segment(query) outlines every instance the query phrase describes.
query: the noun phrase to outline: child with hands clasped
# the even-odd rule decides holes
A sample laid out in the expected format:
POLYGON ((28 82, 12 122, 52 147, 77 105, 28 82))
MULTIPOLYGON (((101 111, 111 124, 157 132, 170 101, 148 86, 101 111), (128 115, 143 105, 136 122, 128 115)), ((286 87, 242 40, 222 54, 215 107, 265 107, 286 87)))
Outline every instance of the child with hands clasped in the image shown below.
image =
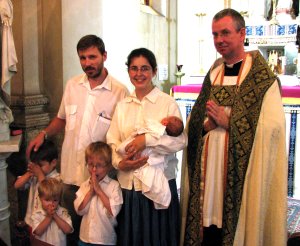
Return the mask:
POLYGON ((38 191, 39 198, 41 202, 41 208, 36 209, 33 213, 32 218, 33 226, 32 224, 33 233, 34 237, 44 242, 48 243, 52 245, 57 245, 62 246, 66 245, 66 235, 73 232, 72 222, 67 210, 59 205, 61 199, 62 191, 62 182, 54 178, 46 178, 39 184, 38 191))
POLYGON ((30 163, 29 161, 27 172, 21 176, 18 177, 14 185, 15 189, 30 189, 28 197, 27 208, 25 219, 24 219, 31 231, 32 223, 32 215, 34 210, 40 207, 40 201, 38 197, 38 184, 47 177, 51 177, 60 180, 60 176, 56 169, 57 160, 58 156, 58 152, 56 147, 52 141, 46 140, 44 142, 38 150, 39 151, 32 151, 30 155, 30 163))
POLYGON ((120 210, 123 202, 121 189, 118 182, 108 177, 107 174, 112 167, 112 151, 110 146, 102 142, 90 143, 85 152, 85 158, 87 167, 91 177, 83 183, 81 185, 76 194, 76 198, 74 202, 74 206, 77 213, 82 216, 82 219, 80 229, 80 240, 78 245, 116 245, 117 240, 115 228, 117 224, 116 217, 120 210))

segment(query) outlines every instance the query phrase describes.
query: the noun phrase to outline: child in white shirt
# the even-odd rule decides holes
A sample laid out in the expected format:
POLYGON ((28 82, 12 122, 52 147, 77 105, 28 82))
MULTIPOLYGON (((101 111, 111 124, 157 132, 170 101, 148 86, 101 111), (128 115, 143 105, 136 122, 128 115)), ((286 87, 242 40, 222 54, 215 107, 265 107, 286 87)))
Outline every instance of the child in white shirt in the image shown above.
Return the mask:
POLYGON ((168 181, 164 174, 164 170, 167 162, 166 157, 162 149, 159 148, 159 140, 162 135, 166 134, 170 136, 176 137, 182 134, 184 128, 182 120, 178 117, 174 116, 169 116, 164 118, 160 122, 153 120, 145 120, 144 125, 141 127, 137 126, 136 130, 124 141, 119 146, 116 151, 123 156, 130 152, 130 144, 137 135, 145 134, 149 134, 157 140, 154 144, 144 149, 141 153, 137 153, 134 157, 147 156, 149 157, 146 165, 135 170, 133 174, 137 179, 141 181, 141 188, 144 195, 153 201, 156 209, 167 209, 171 200, 171 194, 168 181))
POLYGON ((66 234, 72 233, 73 231, 72 223, 71 218, 66 209, 61 207, 59 204, 62 194, 62 182, 54 178, 47 178, 40 182, 38 188, 38 192, 39 198, 41 202, 41 208, 34 210, 32 217, 32 222, 33 236, 39 240, 53 245, 66 246, 66 234))
POLYGON ((83 183, 81 185, 76 194, 76 198, 74 202, 74 206, 77 213, 82 216, 82 219, 80 229, 80 241, 78 245, 85 245, 89 244, 98 245, 116 245, 117 239, 115 228, 117 224, 116 217, 120 210, 123 202, 121 189, 118 182, 108 177, 107 174, 112 167, 112 151, 110 146, 103 142, 90 143, 85 152, 85 158, 87 167, 91 177, 83 183))
POLYGON ((30 157, 30 161, 28 164, 28 168, 26 173, 18 177, 14 185, 15 188, 21 190, 30 188, 28 198, 26 215, 24 220, 29 227, 31 234, 32 221, 31 217, 34 210, 40 207, 40 202, 37 191, 39 183, 47 177, 55 178, 60 180, 60 174, 56 171, 56 167, 58 156, 58 152, 56 147, 54 143, 49 140, 45 140, 44 142, 37 151, 32 150, 30 157))

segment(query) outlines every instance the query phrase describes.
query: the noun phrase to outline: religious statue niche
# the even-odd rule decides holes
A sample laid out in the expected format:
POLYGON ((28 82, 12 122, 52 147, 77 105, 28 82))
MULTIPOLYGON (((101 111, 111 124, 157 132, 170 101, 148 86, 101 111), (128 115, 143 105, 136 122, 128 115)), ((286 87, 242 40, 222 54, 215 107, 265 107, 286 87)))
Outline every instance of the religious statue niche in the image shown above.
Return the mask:
POLYGON ((265 3, 266 7, 265 8, 265 19, 269 21, 273 19, 274 21, 276 18, 276 16, 287 16, 291 19, 295 19, 299 14, 299 0, 266 0, 265 3))
POLYGON ((284 72, 284 68, 282 67, 286 64, 285 63, 283 55, 283 50, 281 49, 273 49, 267 51, 268 57, 268 61, 267 59, 268 64, 272 71, 276 74, 283 74, 284 72))
POLYGON ((167 12, 166 6, 166 0, 140 0, 140 7, 141 11, 146 13, 149 14, 161 16, 166 16, 167 12))

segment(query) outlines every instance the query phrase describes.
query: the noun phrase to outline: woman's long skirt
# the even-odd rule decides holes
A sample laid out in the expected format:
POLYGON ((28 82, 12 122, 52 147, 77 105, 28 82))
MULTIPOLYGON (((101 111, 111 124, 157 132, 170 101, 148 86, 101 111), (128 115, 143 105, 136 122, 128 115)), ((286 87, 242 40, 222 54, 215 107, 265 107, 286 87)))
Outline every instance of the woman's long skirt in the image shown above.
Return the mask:
POLYGON ((144 196, 140 191, 122 189, 124 203, 120 212, 117 218, 118 224, 117 229, 118 243, 116 244, 123 246, 179 246, 180 226, 180 220, 179 216, 180 212, 176 182, 175 179, 169 181, 170 190, 172 195, 170 206, 166 209, 155 209, 154 206, 153 201, 144 196))

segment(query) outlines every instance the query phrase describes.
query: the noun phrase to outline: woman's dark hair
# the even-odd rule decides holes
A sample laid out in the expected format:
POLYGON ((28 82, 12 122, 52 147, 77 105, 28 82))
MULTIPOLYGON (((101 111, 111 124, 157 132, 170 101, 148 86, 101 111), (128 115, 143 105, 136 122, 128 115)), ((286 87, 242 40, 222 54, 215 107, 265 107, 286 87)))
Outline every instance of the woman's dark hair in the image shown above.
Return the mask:
POLYGON ((83 37, 79 40, 79 41, 77 45, 77 52, 82 51, 80 50, 85 50, 93 46, 97 47, 99 51, 102 55, 106 52, 105 50, 105 46, 103 40, 99 37, 95 35, 87 35, 83 37))
POLYGON ((128 68, 129 68, 133 58, 139 57, 141 56, 147 59, 149 63, 152 68, 153 71, 156 71, 157 67, 157 64, 155 56, 152 51, 149 50, 145 48, 140 48, 132 50, 130 54, 128 55, 126 64, 128 68))

